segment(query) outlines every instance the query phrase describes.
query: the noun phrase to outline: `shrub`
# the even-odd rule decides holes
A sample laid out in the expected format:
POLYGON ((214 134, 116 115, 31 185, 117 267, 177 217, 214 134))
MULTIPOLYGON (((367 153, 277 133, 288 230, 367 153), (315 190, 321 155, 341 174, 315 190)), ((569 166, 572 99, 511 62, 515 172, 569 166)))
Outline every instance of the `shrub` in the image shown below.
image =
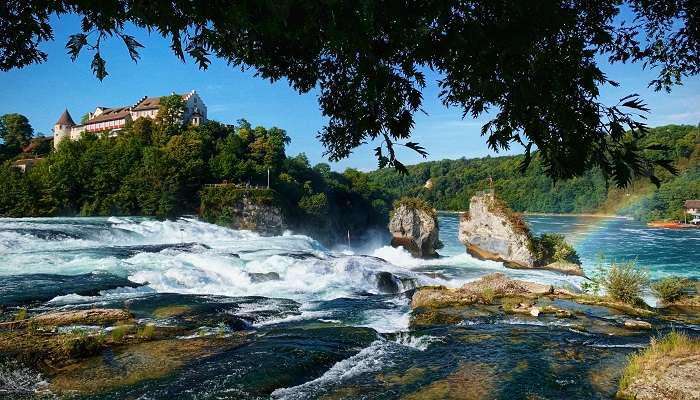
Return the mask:
POLYGON ((118 326, 111 330, 111 337, 113 342, 118 343, 122 341, 129 328, 128 326, 124 325, 120 326, 118 326))
POLYGON ((139 328, 137 332, 137 337, 144 340, 148 340, 152 339, 155 333, 155 326, 151 324, 149 324, 139 328))
POLYGON ((25 308, 19 308, 14 318, 15 321, 21 321, 27 319, 27 309, 25 308))
POLYGON ((217 326, 217 333, 219 337, 223 337, 226 335, 227 331, 227 325, 223 322, 219 322, 219 323, 217 326))
POLYGON ((425 200, 419 198, 413 197, 403 197, 398 200, 394 202, 394 208, 391 213, 391 217, 393 217, 394 210, 398 209, 399 207, 404 206, 410 209, 415 209, 425 211, 431 218, 435 219, 437 218, 437 214, 434 208, 429 205, 425 200))
POLYGON ((691 356, 700 353, 700 340, 690 338, 686 335, 680 332, 672 331, 665 336, 657 339, 652 337, 650 346, 644 350, 630 356, 628 364, 623 373, 619 385, 620 391, 624 391, 636 378, 648 375, 650 371, 656 371, 673 360, 670 358, 677 358, 691 356))
POLYGON ((530 249, 539 263, 544 265, 556 262, 567 262, 576 264, 580 264, 580 259, 575 249, 568 243, 562 234, 547 233, 540 236, 541 237, 532 238, 530 244, 530 249))
POLYGON ((654 283, 651 287, 654 294, 665 303, 672 303, 687 295, 694 283, 690 279, 679 277, 668 277, 654 283))
POLYGON ((600 261, 591 279, 591 282, 583 286, 584 290, 591 291, 597 295, 600 289, 603 288, 611 299, 633 305, 635 305, 643 303, 640 296, 644 288, 648 287, 649 281, 648 272, 640 268, 635 261, 629 261, 625 263, 620 263, 612 262, 610 266, 606 269, 600 261))
POLYGON ((299 208, 305 213, 316 218, 322 218, 328 214, 328 201, 327 197, 325 193, 318 193, 314 194, 306 195, 301 197, 298 203, 299 208))
POLYGON ((90 356, 96 354, 101 350, 105 340, 104 335, 101 334, 91 335, 84 330, 76 329, 62 337, 60 343, 60 349, 65 356, 71 358, 80 358, 90 356))

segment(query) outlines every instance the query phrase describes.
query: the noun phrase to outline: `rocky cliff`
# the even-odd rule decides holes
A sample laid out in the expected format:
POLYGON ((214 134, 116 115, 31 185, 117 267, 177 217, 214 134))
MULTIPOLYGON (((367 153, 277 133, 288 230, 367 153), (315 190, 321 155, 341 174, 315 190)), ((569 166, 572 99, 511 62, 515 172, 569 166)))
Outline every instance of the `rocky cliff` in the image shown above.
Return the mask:
POLYGON ((486 192, 475 196, 471 198, 469 212, 461 215, 459 230, 459 239, 466 247, 469 254, 478 258, 503 262, 507 267, 516 268, 539 268, 552 270, 573 275, 583 275, 575 250, 565 241, 563 236, 559 235, 546 234, 539 237, 534 237, 523 220, 509 209, 506 204, 491 193, 486 192))
POLYGON ((414 256, 422 258, 432 258, 437 256, 436 249, 440 247, 437 217, 435 211, 423 201, 418 199, 401 199, 395 205, 388 227, 392 237, 391 245, 395 247, 402 246, 414 256))
POLYGON ((241 189, 234 187, 221 186, 208 188, 202 193, 202 201, 200 211, 201 216, 207 221, 232 228, 250 230, 267 235, 279 235, 286 229, 286 225, 282 210, 275 198, 275 194, 272 190, 260 189, 241 189))
POLYGON ((529 248, 531 237, 527 228, 519 218, 509 213, 492 194, 487 193, 471 197, 469 212, 462 214, 459 227, 459 239, 467 248, 467 252, 478 258, 505 262, 507 266, 531 268, 535 266, 535 259, 529 248))

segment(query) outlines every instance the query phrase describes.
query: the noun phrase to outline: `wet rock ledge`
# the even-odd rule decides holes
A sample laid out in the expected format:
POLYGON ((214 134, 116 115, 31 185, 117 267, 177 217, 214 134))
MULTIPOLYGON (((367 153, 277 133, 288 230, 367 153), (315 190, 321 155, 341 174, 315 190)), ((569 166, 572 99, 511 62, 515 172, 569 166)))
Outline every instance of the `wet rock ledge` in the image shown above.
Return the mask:
MULTIPOLYGON (((465 284, 459 288, 447 288, 443 286, 427 286, 418 288, 413 295, 411 306, 414 325, 453 323, 474 315, 474 310, 479 310, 476 315, 504 313, 509 314, 529 314, 534 317, 543 314, 552 314, 558 317, 572 317, 578 314, 582 305, 607 309, 610 313, 639 318, 656 316, 656 312, 651 308, 639 305, 635 306, 610 299, 606 297, 588 295, 549 285, 509 278, 503 273, 494 273, 465 284), (446 319, 445 314, 453 316, 446 319)), ((629 319, 620 326, 632 329, 649 329, 648 324, 643 321, 629 319)))
MULTIPOLYGON (((545 319, 546 323, 558 324, 555 319, 566 319, 560 323, 571 330, 591 335, 613 336, 648 335, 656 329, 668 330, 669 323, 679 322, 697 317, 700 312, 700 308, 678 314, 674 307, 655 309, 641 305, 632 305, 613 300, 607 297, 583 294, 547 285, 510 278, 501 273, 494 273, 468 283, 459 288, 447 288, 443 286, 422 287, 415 290, 411 303, 411 326, 415 329, 450 324, 492 323, 493 318, 509 321, 508 315, 518 315, 519 319, 545 319)), ((700 338, 691 338, 673 330, 668 335, 653 339, 649 347, 631 356, 620 381, 617 398, 645 400, 657 399, 678 400, 700 400, 700 384, 698 373, 700 369, 700 338)), ((696 323, 700 320, 694 319, 692 323, 696 323)))
POLYGON ((6 321, 0 323, 0 360, 13 360, 17 365, 40 373, 33 387, 23 388, 48 398, 81 395, 96 395, 117 387, 165 376, 193 360, 215 354, 240 345, 245 337, 245 333, 237 330, 237 326, 216 316, 221 323, 210 331, 202 331, 201 325, 211 325, 206 315, 195 315, 189 306, 168 306, 157 308, 147 314, 147 318, 137 318, 129 309, 115 308, 100 308, 51 311, 30 315, 31 311, 20 307, 14 315, 1 314, 6 321), (195 323, 188 323, 188 318, 195 318, 195 323), (166 320, 172 323, 158 323, 166 320))

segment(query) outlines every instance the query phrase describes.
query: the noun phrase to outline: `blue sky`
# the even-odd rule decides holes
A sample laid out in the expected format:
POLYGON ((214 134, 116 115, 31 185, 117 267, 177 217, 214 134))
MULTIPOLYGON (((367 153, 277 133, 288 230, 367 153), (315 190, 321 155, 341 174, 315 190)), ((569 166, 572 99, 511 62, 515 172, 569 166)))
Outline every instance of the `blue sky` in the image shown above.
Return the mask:
MULTIPOLYGON (((37 132, 48 134, 64 108, 68 108, 75 120, 97 106, 115 106, 132 104, 144 95, 161 95, 195 89, 200 93, 208 107, 209 118, 230 123, 244 117, 254 125, 277 126, 286 129, 292 140, 288 154, 307 153, 312 163, 327 162, 316 135, 325 122, 313 92, 300 96, 283 81, 274 83, 254 77, 254 71, 242 71, 217 60, 205 71, 199 70, 193 62, 182 63, 171 52, 166 41, 157 34, 148 35, 145 31, 133 29, 129 30, 145 47, 141 52, 141 59, 137 64, 131 61, 120 39, 111 39, 103 49, 109 75, 102 83, 92 75, 90 68, 91 54, 87 52, 75 62, 71 62, 64 47, 69 35, 80 31, 79 20, 73 16, 54 17, 55 40, 41 46, 49 55, 48 62, 8 72, 0 72, 0 114, 17 112, 27 116, 37 132)), ((478 120, 462 119, 460 109, 444 109, 437 96, 436 76, 428 74, 429 84, 424 93, 424 107, 428 115, 418 114, 412 140, 420 142, 429 152, 428 160, 493 155, 480 135, 480 127, 488 119, 484 115, 478 120)), ((700 121, 700 76, 689 79, 669 94, 648 89, 647 84, 654 76, 653 71, 642 71, 639 65, 603 65, 608 76, 622 84, 617 88, 603 88, 602 98, 605 103, 615 103, 619 98, 632 93, 639 93, 653 110, 647 122, 652 126, 674 123, 697 125, 700 121)), ((376 162, 371 149, 377 145, 369 144, 356 150, 352 156, 338 163, 332 163, 333 168, 339 170, 350 167, 368 170, 375 168, 376 162)), ((418 162, 423 159, 409 151, 404 151, 399 158, 406 163, 418 162)))

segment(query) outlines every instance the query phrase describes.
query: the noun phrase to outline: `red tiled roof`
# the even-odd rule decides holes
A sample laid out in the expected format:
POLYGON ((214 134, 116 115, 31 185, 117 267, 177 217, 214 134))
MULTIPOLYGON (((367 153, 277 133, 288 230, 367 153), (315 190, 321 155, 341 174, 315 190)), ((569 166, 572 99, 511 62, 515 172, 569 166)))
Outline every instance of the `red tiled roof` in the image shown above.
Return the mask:
POLYGON ((160 97, 148 97, 137 103, 137 105, 132 109, 135 111, 149 110, 154 109, 159 109, 160 97))
POLYGON ((128 107, 121 107, 117 108, 111 108, 104 110, 102 114, 87 121, 84 125, 90 125, 96 123, 122 119, 130 115, 130 111, 128 107))
MULTIPOLYGON (((139 111, 150 110, 159 108, 161 97, 147 97, 137 103, 132 109, 134 111, 139 111)), ((184 99, 187 95, 179 95, 184 99)))
POLYGON ((686 200, 684 206, 687 209, 700 209, 700 200, 686 200))
POLYGON ((67 109, 65 109, 65 110, 61 115, 56 123, 56 125, 61 125, 74 126, 75 124, 72 118, 67 109))

